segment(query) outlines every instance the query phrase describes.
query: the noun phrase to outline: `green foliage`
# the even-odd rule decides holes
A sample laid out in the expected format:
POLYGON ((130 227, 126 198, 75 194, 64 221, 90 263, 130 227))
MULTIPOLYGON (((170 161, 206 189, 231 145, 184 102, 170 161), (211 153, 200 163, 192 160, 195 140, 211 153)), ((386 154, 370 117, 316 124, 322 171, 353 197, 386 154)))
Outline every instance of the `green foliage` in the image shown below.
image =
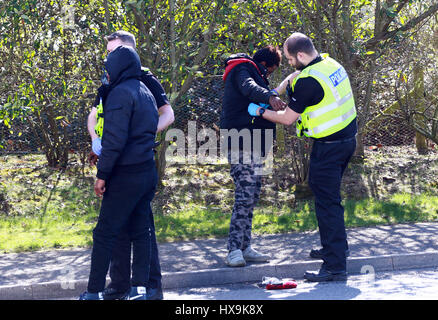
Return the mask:
MULTIPOLYGON (((102 54, 96 44, 103 43, 102 34, 104 29, 102 21, 95 17, 89 20, 89 17, 99 11, 100 7, 82 2, 72 7, 68 5, 68 1, 49 1, 33 1, 15 0, 7 3, 0 17, 0 63, 5 66, 1 71, 0 100, 0 119, 6 124, 20 121, 41 143, 41 151, 45 153, 50 166, 54 167, 67 165, 69 151, 81 151, 84 147, 82 138, 86 133, 84 120, 92 100, 90 94, 94 93, 98 83, 102 54)), ((8 134, 9 141, 13 141, 16 133, 12 131, 8 134)))
MULTIPOLYGON (((123 0, 88 0, 71 2, 67 0, 13 0, 1 2, 0 19, 0 145, 14 142, 14 138, 25 130, 14 130, 14 124, 18 122, 39 141, 50 165, 65 167, 70 151, 81 152, 89 147, 85 127, 86 117, 97 86, 105 51, 104 35, 119 29, 129 30, 136 36, 142 63, 150 68, 162 82, 173 105, 176 109, 196 78, 223 73, 223 59, 234 52, 252 53, 268 44, 281 45, 292 32, 301 31, 312 37, 319 51, 326 52, 343 64, 351 76, 357 104, 360 129, 374 116, 371 100, 376 85, 375 76, 385 66, 384 59, 391 55, 392 50, 399 47, 407 40, 414 40, 412 34, 438 11, 436 1, 374 1, 362 0, 334 1, 293 1, 173 0, 165 1, 123 0)), ((284 63, 283 70, 290 68, 284 63)))

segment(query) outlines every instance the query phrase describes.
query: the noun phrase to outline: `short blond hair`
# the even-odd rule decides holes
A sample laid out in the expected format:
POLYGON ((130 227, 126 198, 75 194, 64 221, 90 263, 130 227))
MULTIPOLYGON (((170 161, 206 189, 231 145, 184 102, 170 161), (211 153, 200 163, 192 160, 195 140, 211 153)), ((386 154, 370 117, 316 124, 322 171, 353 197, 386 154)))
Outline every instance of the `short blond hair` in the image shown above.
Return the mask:
POLYGON ((135 37, 132 33, 125 31, 121 30, 113 33, 108 36, 105 37, 105 39, 109 42, 113 40, 119 39, 123 42, 122 43, 132 47, 135 49, 136 47, 136 42, 135 37))

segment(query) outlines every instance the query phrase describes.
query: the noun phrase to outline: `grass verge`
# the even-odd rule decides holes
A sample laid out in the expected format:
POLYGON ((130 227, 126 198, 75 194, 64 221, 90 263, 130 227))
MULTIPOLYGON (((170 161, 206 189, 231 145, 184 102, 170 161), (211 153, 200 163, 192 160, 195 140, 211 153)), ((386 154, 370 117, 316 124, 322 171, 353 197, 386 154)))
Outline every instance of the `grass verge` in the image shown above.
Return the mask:
MULTIPOLYGON (((17 252, 56 248, 79 247, 90 247, 92 243, 92 231, 97 221, 100 201, 93 193, 94 170, 90 168, 81 171, 74 165, 64 171, 49 169, 43 165, 44 159, 40 156, 25 156, 20 158, 13 157, 3 158, 0 167, 0 252, 17 252)), ((166 188, 154 199, 156 233, 158 241, 172 241, 227 236, 233 201, 233 186, 227 170, 223 170, 216 167, 211 170, 190 167, 179 173, 180 169, 170 168, 166 188)), ((349 199, 344 200, 346 227, 361 227, 390 224, 438 221, 438 192, 423 192, 419 194, 397 192, 380 199, 375 198, 349 199)), ((291 193, 284 189, 274 194, 269 186, 262 190, 260 206, 255 209, 253 224, 253 234, 271 234, 315 230, 317 226, 314 210, 313 200, 291 200, 291 193)))
MULTIPOLYGON (((61 214, 51 211, 43 217, 9 217, 0 221, 0 252, 15 252, 54 248, 79 247, 90 247, 92 243, 92 231, 97 219, 97 212, 76 216, 72 214, 61 214)), ((425 194, 421 195, 397 194, 385 200, 365 199, 344 201, 346 227, 362 227, 387 224, 409 223, 431 221, 438 221, 438 196, 425 194)), ((230 213, 226 213, 214 207, 206 207, 194 204, 188 204, 184 210, 179 210, 169 215, 155 215, 156 233, 159 242, 227 236, 230 217, 230 213)), ((293 207, 262 207, 256 208, 253 222, 253 234, 272 234, 316 230, 317 224, 312 201, 300 201, 293 207)))

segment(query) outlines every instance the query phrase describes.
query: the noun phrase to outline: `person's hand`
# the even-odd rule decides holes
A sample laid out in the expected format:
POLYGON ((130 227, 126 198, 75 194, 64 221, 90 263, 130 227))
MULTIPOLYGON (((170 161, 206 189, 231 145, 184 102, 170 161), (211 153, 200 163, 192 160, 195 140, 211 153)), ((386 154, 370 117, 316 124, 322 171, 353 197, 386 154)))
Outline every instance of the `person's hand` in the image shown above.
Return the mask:
POLYGON ((95 193, 98 197, 102 198, 104 193, 106 189, 105 188, 105 180, 99 179, 97 179, 95 183, 94 189, 95 193))
POLYGON ((100 138, 96 138, 92 140, 92 151, 98 156, 100 156, 102 148, 101 141, 101 139, 100 138))
POLYGON ((99 157, 92 151, 91 150, 88 156, 88 162, 90 166, 95 166, 97 163, 99 157))
POLYGON ((269 99, 269 104, 273 107, 274 111, 284 110, 287 105, 286 103, 281 100, 278 96, 272 95, 269 99))
POLYGON ((250 103, 248 107, 248 113, 252 116, 258 116, 260 115, 259 110, 260 112, 260 109, 264 108, 264 107, 254 103, 250 103))

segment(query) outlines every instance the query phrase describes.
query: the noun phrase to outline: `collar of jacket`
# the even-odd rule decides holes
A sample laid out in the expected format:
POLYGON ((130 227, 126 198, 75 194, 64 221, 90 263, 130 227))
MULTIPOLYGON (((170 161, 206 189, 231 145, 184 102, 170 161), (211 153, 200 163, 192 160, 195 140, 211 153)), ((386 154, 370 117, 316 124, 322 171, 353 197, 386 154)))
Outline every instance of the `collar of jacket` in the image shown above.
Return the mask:
POLYGON ((251 63, 256 69, 265 81, 267 80, 265 75, 263 75, 267 73, 262 73, 262 72, 259 67, 255 62, 250 59, 246 58, 238 58, 227 61, 227 63, 223 77, 223 79, 224 83, 228 75, 234 67, 243 63, 251 63))
POLYGON ((321 55, 319 55, 314 59, 307 65, 303 68, 303 70, 308 67, 322 61, 323 59, 321 55))

